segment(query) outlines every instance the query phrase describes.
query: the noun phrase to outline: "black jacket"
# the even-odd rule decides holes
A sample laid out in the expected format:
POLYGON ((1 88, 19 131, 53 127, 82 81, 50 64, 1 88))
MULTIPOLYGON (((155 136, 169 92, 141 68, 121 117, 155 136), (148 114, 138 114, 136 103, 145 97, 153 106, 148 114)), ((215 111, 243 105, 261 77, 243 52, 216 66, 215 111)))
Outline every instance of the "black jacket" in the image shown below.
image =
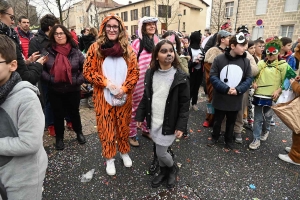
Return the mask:
POLYGON ((37 34, 31 39, 29 45, 28 56, 31 56, 33 53, 39 51, 37 52, 42 53, 42 50, 46 48, 49 44, 49 39, 47 35, 41 30, 38 30, 37 34))
POLYGON ((35 62, 28 65, 25 64, 25 61, 23 57, 19 38, 15 30, 0 22, 0 34, 2 34, 6 35, 12 39, 15 43, 16 45, 16 50, 17 60, 18 66, 16 71, 19 73, 23 81, 27 81, 34 85, 38 82, 41 76, 43 69, 43 65, 39 63, 35 62))
POLYGON ((88 50, 91 44, 92 44, 96 41, 96 37, 91 34, 87 35, 84 35, 80 37, 79 42, 79 48, 82 52, 84 49, 85 53, 88 51, 88 50))
POLYGON ((218 33, 216 33, 211 37, 210 37, 206 44, 204 48, 204 52, 206 52, 211 48, 215 46, 216 46, 217 41, 217 37, 218 33))
MULTIPOLYGON (((178 68, 176 73, 175 73, 173 82, 171 86, 169 94, 166 101, 167 101, 165 109, 163 125, 162 130, 162 135, 169 135, 174 134, 175 130, 179 130, 183 132, 186 130, 189 114, 190 90, 188 75, 179 69, 178 68)), ((146 116, 147 125, 148 129, 151 129, 151 114, 152 108, 151 110, 153 92, 152 85, 154 70, 149 68, 146 72, 144 84, 145 86, 143 97, 138 107, 135 119, 139 122, 143 122, 146 116)))

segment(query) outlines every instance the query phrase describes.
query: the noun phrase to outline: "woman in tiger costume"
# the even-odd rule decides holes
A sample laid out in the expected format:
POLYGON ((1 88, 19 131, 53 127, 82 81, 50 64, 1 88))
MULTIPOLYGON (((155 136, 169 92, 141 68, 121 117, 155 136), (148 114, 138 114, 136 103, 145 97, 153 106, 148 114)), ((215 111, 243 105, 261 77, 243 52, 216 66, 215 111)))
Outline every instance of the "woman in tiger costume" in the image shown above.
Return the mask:
POLYGON ((102 145, 102 154, 106 159, 106 171, 108 175, 115 175, 116 171, 114 163, 114 158, 117 152, 117 148, 124 163, 125 167, 132 167, 132 162, 128 154, 130 150, 130 146, 128 142, 129 132, 129 124, 131 119, 132 105, 132 92, 138 80, 139 72, 136 55, 128 43, 128 38, 126 34, 126 30, 121 18, 111 13, 103 20, 99 30, 99 36, 96 42, 91 45, 86 55, 86 60, 84 64, 84 76, 88 81, 94 85, 94 91, 93 98, 95 107, 98 135, 102 145))

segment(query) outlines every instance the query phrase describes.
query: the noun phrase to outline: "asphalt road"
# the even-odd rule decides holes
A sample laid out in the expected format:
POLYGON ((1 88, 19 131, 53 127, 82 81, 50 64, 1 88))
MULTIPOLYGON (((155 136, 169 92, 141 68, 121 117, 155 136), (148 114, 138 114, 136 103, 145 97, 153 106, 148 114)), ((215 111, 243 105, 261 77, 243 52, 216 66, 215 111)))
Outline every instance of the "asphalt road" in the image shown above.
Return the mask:
POLYGON ((249 150, 248 146, 252 139, 252 133, 248 130, 242 133, 243 143, 237 146, 238 151, 225 151, 222 143, 212 148, 205 146, 212 130, 203 127, 205 99, 201 97, 199 101, 200 111, 191 110, 188 128, 190 137, 175 141, 172 147, 175 153, 175 160, 181 166, 179 174, 177 187, 171 191, 167 190, 165 186, 154 189, 150 187, 150 182, 153 177, 146 174, 152 159, 152 142, 143 137, 139 136, 140 147, 132 147, 130 154, 134 165, 130 168, 124 168, 121 158, 117 154, 115 162, 117 172, 116 176, 108 176, 105 171, 105 160, 101 155, 101 146, 94 128, 95 124, 94 113, 92 109, 82 108, 81 113, 84 129, 88 142, 84 145, 79 145, 71 132, 67 131, 66 148, 62 151, 56 151, 49 136, 45 136, 45 148, 49 157, 49 163, 44 185, 43 200, 66 200, 131 199, 221 199, 253 200, 280 199, 296 200, 300 199, 300 190, 299 177, 300 167, 286 163, 278 158, 278 153, 285 153, 284 148, 291 145, 291 132, 275 116, 276 126, 272 127, 270 135, 267 141, 263 142, 258 150, 249 150), (91 181, 86 183, 81 182, 82 173, 87 173, 90 169, 95 169, 95 173, 91 181))

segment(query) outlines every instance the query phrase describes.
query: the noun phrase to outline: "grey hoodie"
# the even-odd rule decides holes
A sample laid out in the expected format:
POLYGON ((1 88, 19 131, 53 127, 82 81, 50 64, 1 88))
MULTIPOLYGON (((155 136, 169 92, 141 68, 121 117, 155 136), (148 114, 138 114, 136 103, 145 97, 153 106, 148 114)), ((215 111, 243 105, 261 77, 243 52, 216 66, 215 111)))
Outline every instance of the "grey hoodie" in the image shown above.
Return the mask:
POLYGON ((0 107, 0 181, 6 189, 8 199, 19 200, 28 200, 42 199, 42 185, 48 163, 47 155, 43 146, 43 141, 44 125, 45 121, 44 116, 38 96, 37 98, 38 89, 27 81, 20 81, 9 94, 5 102, 0 107))

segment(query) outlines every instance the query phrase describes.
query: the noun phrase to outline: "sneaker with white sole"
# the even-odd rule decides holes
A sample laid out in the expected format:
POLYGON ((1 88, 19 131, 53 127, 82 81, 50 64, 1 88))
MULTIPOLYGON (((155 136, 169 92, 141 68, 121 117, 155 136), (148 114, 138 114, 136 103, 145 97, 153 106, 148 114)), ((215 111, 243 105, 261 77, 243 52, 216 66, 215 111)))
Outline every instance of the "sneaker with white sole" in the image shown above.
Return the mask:
POLYGON ((288 155, 289 154, 279 154, 278 157, 282 160, 289 163, 297 165, 300 165, 300 163, 296 163, 293 161, 291 159, 288 155))
POLYGON ((274 121, 274 120, 273 116, 270 121, 270 126, 275 126, 276 125, 274 121))
POLYGON ((260 140, 258 139, 254 139, 253 141, 249 146, 249 148, 254 150, 259 148, 260 144, 260 140))
POLYGON ((269 131, 267 131, 263 133, 262 134, 260 138, 261 141, 266 141, 269 135, 269 131))
POLYGON ((242 137, 241 133, 234 133, 235 135, 235 142, 241 144, 242 142, 242 137))
POLYGON ((116 160, 112 158, 113 159, 107 159, 106 162, 106 171, 108 175, 112 175, 111 176, 116 174, 116 170, 114 162, 116 160))
POLYGON ((127 153, 125 154, 121 154, 120 152, 120 155, 123 161, 125 167, 131 167, 132 165, 132 161, 128 154, 127 153))
POLYGON ((285 151, 289 153, 291 151, 291 147, 285 147, 285 151))

